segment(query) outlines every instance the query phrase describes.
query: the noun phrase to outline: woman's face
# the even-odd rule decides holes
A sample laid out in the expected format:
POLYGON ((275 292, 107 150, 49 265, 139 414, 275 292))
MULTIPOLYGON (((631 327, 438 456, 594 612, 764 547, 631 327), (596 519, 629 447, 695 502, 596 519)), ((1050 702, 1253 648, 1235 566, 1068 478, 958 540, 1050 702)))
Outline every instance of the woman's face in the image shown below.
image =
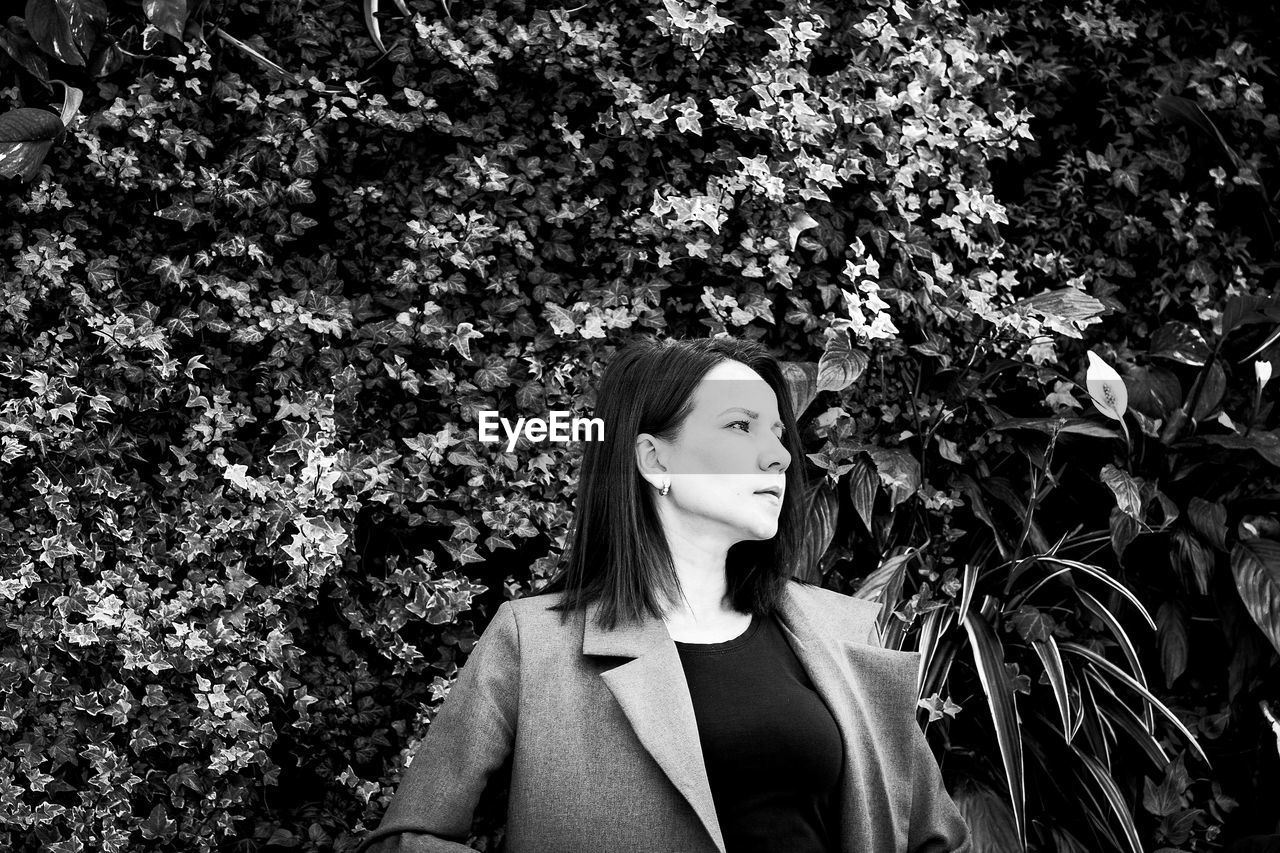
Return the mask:
POLYGON ((694 393, 692 410, 677 441, 670 444, 643 434, 636 442, 642 471, 656 489, 669 480, 672 489, 657 499, 668 533, 697 542, 701 548, 726 548, 742 540, 765 540, 775 536, 786 483, 784 473, 792 459, 783 442, 783 428, 774 390, 753 370, 738 361, 721 362, 706 375, 694 393), (760 493, 769 487, 777 491, 776 496, 760 493))

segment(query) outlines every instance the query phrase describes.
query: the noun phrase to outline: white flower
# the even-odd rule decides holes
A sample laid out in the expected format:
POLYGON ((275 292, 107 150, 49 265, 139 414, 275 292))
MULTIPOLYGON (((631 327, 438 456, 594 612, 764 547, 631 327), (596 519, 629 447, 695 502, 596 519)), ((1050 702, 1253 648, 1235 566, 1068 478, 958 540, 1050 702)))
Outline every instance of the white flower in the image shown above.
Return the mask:
POLYGON ((1254 362, 1255 374, 1261 391, 1261 386, 1265 386, 1270 379, 1272 374, 1272 365, 1270 361, 1266 360, 1257 360, 1254 362))
POLYGON ((1127 407, 1127 390, 1120 376, 1115 370, 1092 351, 1087 353, 1090 362, 1086 375, 1086 384, 1094 404, 1101 414, 1121 422, 1127 407))

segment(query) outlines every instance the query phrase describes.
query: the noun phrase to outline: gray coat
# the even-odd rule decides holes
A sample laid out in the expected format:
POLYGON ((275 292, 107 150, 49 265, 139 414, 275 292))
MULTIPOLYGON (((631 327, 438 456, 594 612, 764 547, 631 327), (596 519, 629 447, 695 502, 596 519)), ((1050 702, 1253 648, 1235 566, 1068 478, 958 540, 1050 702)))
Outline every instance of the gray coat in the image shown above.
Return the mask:
MULTIPOLYGON (((650 618, 606 631, 594 624, 595 605, 561 625, 560 613, 545 609, 562 598, 556 594, 503 602, 471 654, 411 762, 378 828, 363 839, 359 852, 384 838, 376 853, 463 853, 475 806, 491 774, 513 753, 505 846, 506 853, 726 853, 703 761, 693 708, 676 647, 661 620, 650 618)), ((944 787, 937 764, 915 719, 919 655, 880 648, 874 622, 879 606, 791 580, 778 610, 783 632, 837 723, 846 753, 841 779, 840 853, 968 853, 970 832, 944 787)))

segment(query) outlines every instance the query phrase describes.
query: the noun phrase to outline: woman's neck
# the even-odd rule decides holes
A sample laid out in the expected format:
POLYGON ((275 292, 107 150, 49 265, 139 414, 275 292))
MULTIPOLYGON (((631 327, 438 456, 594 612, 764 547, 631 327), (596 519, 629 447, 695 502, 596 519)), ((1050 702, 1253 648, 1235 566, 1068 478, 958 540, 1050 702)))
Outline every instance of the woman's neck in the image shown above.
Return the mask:
POLYGON ((723 557, 717 562, 681 560, 678 554, 673 556, 674 567, 684 599, 668 603, 664 617, 668 622, 697 623, 711 622, 725 615, 735 612, 727 598, 727 584, 723 557))

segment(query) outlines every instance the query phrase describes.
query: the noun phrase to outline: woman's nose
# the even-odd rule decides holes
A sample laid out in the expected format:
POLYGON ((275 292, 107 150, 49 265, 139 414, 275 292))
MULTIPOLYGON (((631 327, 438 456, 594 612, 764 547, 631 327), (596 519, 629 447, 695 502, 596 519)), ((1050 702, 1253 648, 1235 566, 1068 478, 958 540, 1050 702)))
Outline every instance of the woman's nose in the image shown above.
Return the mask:
POLYGON ((766 467, 771 468, 780 465, 782 472, 786 470, 791 460, 791 455, 787 449, 784 442, 781 438, 774 436, 773 442, 768 445, 764 452, 765 457, 769 460, 766 467))

